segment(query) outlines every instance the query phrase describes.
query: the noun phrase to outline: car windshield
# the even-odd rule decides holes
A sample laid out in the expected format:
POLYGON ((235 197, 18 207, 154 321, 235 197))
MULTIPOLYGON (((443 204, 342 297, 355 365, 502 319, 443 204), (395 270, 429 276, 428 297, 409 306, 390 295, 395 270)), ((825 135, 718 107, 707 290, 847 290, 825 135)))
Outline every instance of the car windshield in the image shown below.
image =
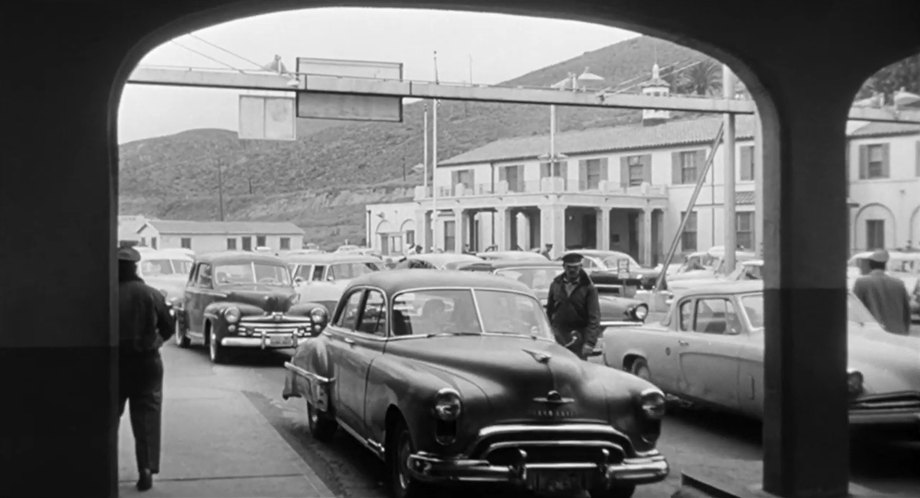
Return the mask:
MULTIPOLYGON (((763 294, 754 294, 741 297, 741 302, 751 324, 755 329, 764 327, 763 294)), ((876 323, 875 319, 869 311, 859 300, 856 296, 849 294, 847 298, 848 321, 863 324, 872 323, 876 323)))
POLYGON ((623 270, 632 270, 640 268, 640 266, 636 261, 626 254, 621 255, 613 255, 607 256, 602 259, 602 262, 607 269, 616 271, 623 266, 627 266, 623 270))
POLYGON ((172 275, 175 273, 169 259, 145 259, 140 262, 139 266, 142 277, 153 277, 167 275, 172 275))
POLYGON ((373 262, 350 262, 348 263, 339 263, 330 265, 329 272, 329 276, 336 280, 345 279, 350 279, 380 270, 380 266, 373 262))
POLYGON ((250 284, 257 283, 271 285, 280 285, 287 286, 291 285, 291 278, 288 268, 282 265, 278 265, 267 263, 248 262, 244 263, 226 264, 216 266, 214 273, 218 285, 250 284))
POLYGON ((495 274, 511 278, 520 282, 535 290, 548 290, 553 279, 564 270, 560 267, 537 267, 533 268, 510 268, 497 270, 495 274))
POLYGON ((534 297, 514 292, 501 290, 465 289, 429 289, 398 294, 393 300, 393 326, 395 335, 464 334, 480 334, 484 333, 535 336, 547 339, 552 338, 547 320, 540 304, 534 297))

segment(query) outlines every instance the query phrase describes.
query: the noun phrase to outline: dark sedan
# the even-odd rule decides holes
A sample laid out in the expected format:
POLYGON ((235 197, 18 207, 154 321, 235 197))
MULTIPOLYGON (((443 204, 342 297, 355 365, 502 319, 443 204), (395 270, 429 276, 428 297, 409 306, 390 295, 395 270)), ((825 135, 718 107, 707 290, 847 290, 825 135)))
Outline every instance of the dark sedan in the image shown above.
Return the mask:
POLYGON ((309 430, 317 439, 329 441, 339 426, 387 464, 394 497, 438 496, 437 484, 490 483, 515 486, 547 493, 590 491, 594 497, 629 498, 637 485, 664 480, 669 466, 656 447, 665 407, 661 390, 636 376, 584 361, 554 341, 543 308, 528 287, 511 279, 474 272, 414 269, 372 273, 353 280, 344 293, 331 322, 321 335, 300 345, 290 362, 282 396, 305 398, 309 430))
POLYGON ((192 268, 183 296, 172 303, 177 316, 175 339, 179 347, 188 347, 194 338, 208 347, 211 361, 217 363, 226 362, 229 348, 256 348, 261 349, 292 348, 307 337, 319 331, 326 323, 328 316, 324 308, 313 303, 296 304, 299 298, 293 286, 290 271, 284 262, 275 256, 246 252, 226 252, 200 255, 192 268))

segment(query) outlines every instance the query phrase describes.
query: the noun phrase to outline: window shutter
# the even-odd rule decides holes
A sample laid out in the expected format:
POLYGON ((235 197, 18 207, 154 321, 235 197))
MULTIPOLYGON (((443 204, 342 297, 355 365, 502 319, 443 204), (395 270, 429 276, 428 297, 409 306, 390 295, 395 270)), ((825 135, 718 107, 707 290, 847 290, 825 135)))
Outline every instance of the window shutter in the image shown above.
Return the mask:
POLYGON ((680 152, 672 152, 672 184, 681 184, 681 159, 680 152))
POLYGON ((499 170, 499 181, 507 181, 507 171, 508 167, 501 167, 499 170))
POLYGON ((867 178, 868 174, 868 147, 865 145, 859 145, 859 165, 858 178, 863 179, 867 178))
POLYGON ((696 151, 695 166, 695 177, 698 181, 704 170, 704 166, 706 162, 707 154, 707 150, 704 149, 696 151))
POLYGON ((559 167, 560 175, 565 181, 567 184, 568 180, 567 169, 568 161, 561 161, 559 167))
POLYGON ((620 159, 621 172, 620 177, 620 181, 621 187, 626 188, 629 186, 629 167, 628 163, 627 156, 622 156, 620 159))
POLYGON ((651 162, 652 158, 651 154, 647 154, 642 156, 641 160, 643 172, 643 180, 650 184, 652 183, 651 172, 651 162))
POLYGON ((459 171, 455 171, 451 172, 451 177, 452 181, 451 182, 451 186, 455 185, 460 182, 459 181, 459 171))
POLYGON ((609 176, 608 173, 609 162, 608 158, 601 158, 600 161, 600 168, 599 177, 600 181, 607 181, 609 176))
POLYGON ((547 162, 543 163, 540 163, 540 177, 543 178, 550 176, 550 170, 551 164, 547 162))
POLYGON ((882 177, 886 178, 890 178, 889 169, 889 148, 890 144, 886 143, 882 145, 881 149, 882 151, 882 177))
POLYGON ((753 180, 753 171, 754 167, 753 162, 753 146, 742 146, 740 152, 740 161, 741 165, 740 178, 742 181, 753 180))
POLYGON ((587 168, 588 160, 579 160, 579 189, 587 189, 587 168))

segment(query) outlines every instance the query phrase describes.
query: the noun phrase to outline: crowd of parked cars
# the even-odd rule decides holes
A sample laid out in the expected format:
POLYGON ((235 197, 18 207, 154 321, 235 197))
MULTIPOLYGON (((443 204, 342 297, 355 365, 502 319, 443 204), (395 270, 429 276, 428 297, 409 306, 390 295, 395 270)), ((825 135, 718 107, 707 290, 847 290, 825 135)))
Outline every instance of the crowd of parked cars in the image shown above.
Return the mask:
MULTIPOLYGON (((394 497, 430 496, 440 484, 495 483, 550 493, 587 489, 594 496, 629 498, 638 485, 665 479, 669 464, 656 448, 667 396, 756 417, 763 416, 763 260, 739 252, 735 271, 724 273, 724 250, 690 254, 677 266, 645 268, 627 254, 612 251, 583 250, 584 267, 600 291, 603 333, 594 356, 587 363, 555 342, 544 310, 550 282, 562 272, 561 260, 526 251, 409 254, 390 258, 356 246, 329 253, 314 248, 278 253, 237 251, 195 255, 179 250, 141 250, 140 275, 163 293, 176 318, 175 342, 182 348, 200 343, 215 364, 231 361, 233 352, 244 348, 292 350, 282 396, 304 400, 308 427, 314 437, 327 442, 341 428, 387 464, 394 497), (666 307, 654 320, 651 315, 653 288, 666 271, 666 307)), ((850 423, 854 426, 919 426, 920 418, 920 339, 887 333, 852 293, 848 299, 850 423)), ((914 312, 920 314, 920 255, 893 252, 888 272, 903 279, 911 293, 914 312)), ((858 276, 858 253, 847 270, 851 280, 858 276)))

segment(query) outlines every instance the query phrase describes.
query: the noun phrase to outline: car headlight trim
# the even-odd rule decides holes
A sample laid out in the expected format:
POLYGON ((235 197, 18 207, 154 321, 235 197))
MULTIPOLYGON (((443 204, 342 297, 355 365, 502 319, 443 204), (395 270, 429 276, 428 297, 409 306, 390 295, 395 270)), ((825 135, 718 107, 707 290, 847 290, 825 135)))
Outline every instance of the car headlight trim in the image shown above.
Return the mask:
POLYGON ((458 392, 452 388, 442 388, 436 393, 433 411, 436 417, 441 420, 447 422, 455 421, 459 418, 462 411, 462 401, 458 392))
POLYGON ((637 305, 633 308, 632 313, 635 318, 640 321, 644 321, 648 315, 648 304, 642 303, 637 305))
POLYGON ((659 420, 663 418, 665 414, 666 399, 664 395, 660 390, 653 388, 643 390, 640 394, 639 401, 641 410, 648 419, 659 420))
POLYGON ((310 311, 310 318, 314 325, 318 325, 320 326, 325 325, 328 319, 328 314, 325 308, 320 306, 315 308, 310 311))
POLYGON ((849 370, 847 373, 847 382, 848 394, 855 397, 863 393, 863 384, 864 378, 861 372, 857 370, 849 370))
POLYGON ((238 322, 241 317, 241 313, 239 308, 235 306, 230 306, 224 310, 224 316, 227 322, 233 324, 238 322))

